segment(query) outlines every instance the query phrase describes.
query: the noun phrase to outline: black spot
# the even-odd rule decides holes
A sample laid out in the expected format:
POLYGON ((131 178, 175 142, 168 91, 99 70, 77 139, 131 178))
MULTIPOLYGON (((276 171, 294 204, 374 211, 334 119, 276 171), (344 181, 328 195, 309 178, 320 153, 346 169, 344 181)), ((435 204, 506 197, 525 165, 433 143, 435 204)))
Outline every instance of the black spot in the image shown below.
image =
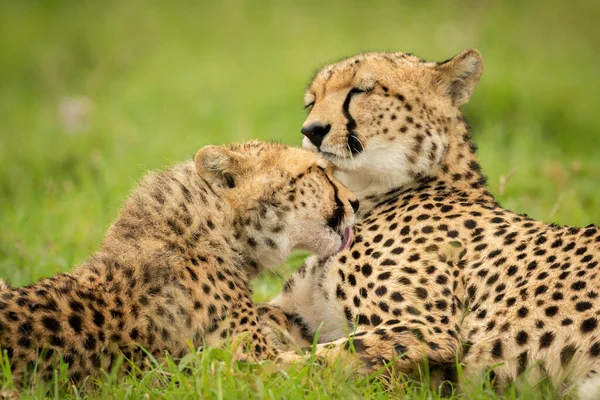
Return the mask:
POLYGON ((519 331, 516 336, 516 340, 517 344, 522 346, 523 345, 527 344, 529 335, 524 331, 519 331))
POLYGON ((391 299, 396 302, 402 302, 404 299, 400 292, 393 292, 391 295, 391 299))
POLYGON ((407 312, 413 315, 420 315, 421 313, 417 308, 411 305, 406 308, 407 312))
POLYGON ((377 277, 378 280, 386 280, 390 278, 391 274, 390 272, 386 272, 379 274, 377 277))
POLYGON ((574 345, 567 345, 561 350, 560 357, 561 364, 563 368, 567 367, 567 366, 572 359, 576 352, 576 349, 574 345))
POLYGON ((351 286, 356 286, 356 279, 354 275, 355 274, 349 274, 348 277, 348 282, 349 282, 351 286))
POLYGON ((591 237, 595 235, 597 231, 596 229, 592 227, 593 228, 586 229, 583 234, 584 237, 591 237))
POLYGON ((136 340, 139 336, 139 334, 138 330, 134 328, 130 333, 129 335, 132 340, 136 340))
POLYGON ((550 317, 554 316, 556 315, 558 311, 558 307, 556 306, 550 306, 545 309, 545 314, 550 317))
POLYGON ((528 315, 529 311, 526 307, 522 306, 524 307, 519 308, 519 311, 518 309, 517 313, 520 318, 524 318, 528 315))
POLYGON ((536 288, 535 293, 536 296, 545 293, 548 289, 549 288, 545 285, 541 285, 536 288))
POLYGON ((19 346, 26 349, 30 347, 31 345, 31 340, 27 337, 23 336, 18 339, 18 342, 19 346))
POLYGON ((420 255, 417 253, 418 254, 414 254, 409 257, 408 260, 410 262, 418 261, 420 259, 420 255))
POLYGON ((592 304, 589 302, 581 301, 583 302, 577 302, 576 305, 576 310, 580 312, 582 312, 588 310, 592 308, 592 304))
POLYGON ((53 332, 58 332, 60 329, 60 325, 59 321, 52 317, 48 316, 44 316, 42 319, 42 324, 49 330, 53 332))
POLYGON ((76 312, 82 312, 84 311, 84 307, 80 302, 73 300, 71 301, 70 301, 69 305, 72 310, 76 312))
POLYGON ((370 276, 372 273, 372 267, 368 264, 364 264, 361 269, 362 274, 366 277, 370 276))
POLYGON ((477 225, 475 221, 473 220, 467 220, 464 222, 464 226, 468 229, 475 229, 477 225))
POLYGON ((528 363, 528 354, 526 351, 521 353, 518 357, 518 361, 517 374, 518 375, 522 374, 526 370, 528 363))
POLYGON ((84 342, 84 348, 88 350, 94 350, 96 346, 96 340, 92 335, 88 334, 84 342))
POLYGON ((549 347, 552 343, 554 339, 554 333, 548 331, 543 334, 540 338, 539 343, 540 349, 549 347))
POLYGON ((552 299, 556 301, 562 300, 563 298, 563 297, 562 293, 558 292, 554 292, 552 296, 552 299))
POLYGON ((346 294, 344 290, 343 290, 339 284, 338 283, 336 290, 336 296, 338 299, 345 300, 346 298, 346 294))
POLYGON ((386 294, 387 292, 387 288, 384 286, 379 286, 375 291, 376 295, 380 297, 386 294))
POLYGON ((370 319, 371 323, 373 326, 377 326, 377 325, 381 324, 382 320, 378 315, 374 314, 372 314, 370 319))
POLYGON ((502 343, 500 339, 497 339, 494 343, 492 348, 491 353, 494 358, 501 358, 503 354, 503 350, 502 343))
POLYGON ((104 315, 100 312, 96 310, 95 309, 93 318, 94 324, 98 327, 102 327, 104 324, 105 319, 104 315))
POLYGON ((598 357, 600 356, 600 342, 596 342, 591 346, 590 351, 589 351, 591 356, 598 357))
POLYGON ((64 344, 63 340, 61 338, 54 335, 50 335, 49 339, 49 343, 53 346, 58 347, 62 347, 64 344))
POLYGON ((69 324, 74 331, 78 334, 81 332, 82 328, 82 321, 80 316, 75 314, 72 314, 68 319, 69 324))
POLYGON ((440 299, 441 300, 436 300, 435 305, 439 310, 444 311, 446 310, 448 305, 447 304, 446 300, 440 299))

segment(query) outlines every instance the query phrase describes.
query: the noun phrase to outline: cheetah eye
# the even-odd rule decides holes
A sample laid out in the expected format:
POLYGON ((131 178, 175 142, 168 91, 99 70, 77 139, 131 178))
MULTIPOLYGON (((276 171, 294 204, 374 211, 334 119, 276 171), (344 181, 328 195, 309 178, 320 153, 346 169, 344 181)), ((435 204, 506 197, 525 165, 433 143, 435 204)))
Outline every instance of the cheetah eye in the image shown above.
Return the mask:
POLYGON ((362 87, 358 86, 360 87, 355 87, 351 88, 350 92, 353 94, 361 94, 365 93, 366 94, 371 92, 372 90, 373 92, 374 87, 370 87, 366 88, 362 87))
POLYGON ((316 101, 313 101, 309 103, 304 106, 304 109, 310 109, 314 106, 315 102, 316 101))
POLYGON ((347 95, 348 96, 347 98, 360 94, 367 93, 372 89, 366 90, 356 87, 352 87, 349 91, 347 95))

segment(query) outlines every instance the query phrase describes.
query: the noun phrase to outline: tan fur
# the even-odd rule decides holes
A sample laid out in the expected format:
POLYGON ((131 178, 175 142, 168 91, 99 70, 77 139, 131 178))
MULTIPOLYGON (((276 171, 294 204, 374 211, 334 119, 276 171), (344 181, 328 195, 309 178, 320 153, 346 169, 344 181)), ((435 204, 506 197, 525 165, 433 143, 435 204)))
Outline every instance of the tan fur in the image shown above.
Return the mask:
MULTIPOLYGON (((304 126, 314 124, 331 125, 318 147, 304 137, 303 146, 320 152, 336 166, 336 175, 360 197, 361 205, 354 246, 329 260, 312 257, 290 280, 281 294, 271 302, 296 321, 299 343, 309 342, 322 323, 318 355, 326 358, 346 354, 349 347, 354 347, 365 372, 373 372, 390 362, 402 372, 415 376, 426 357, 434 369, 451 373, 458 357, 468 378, 480 377, 484 371, 495 365, 496 383, 503 384, 521 377, 533 382, 545 376, 565 394, 588 374, 591 380, 600 369, 600 267, 600 232, 596 227, 576 228, 549 225, 502 209, 487 190, 465 120, 458 108, 467 102, 482 70, 481 54, 471 49, 444 63, 431 63, 403 53, 368 53, 324 67, 311 83, 305 98, 310 111, 304 126), (352 346, 346 340, 346 332, 355 332, 352 346)), ((284 354, 282 360, 294 360, 294 355, 284 354)))
POLYGON ((260 321, 252 300, 250 279, 264 269, 276 267, 293 249, 304 248, 328 256, 338 252, 341 241, 339 231, 353 223, 352 194, 332 177, 328 163, 314 153, 281 145, 252 142, 228 147, 210 146, 199 150, 194 162, 180 164, 165 171, 151 174, 133 192, 108 232, 100 250, 71 273, 58 275, 21 288, 11 288, 0 282, 0 344, 11 360, 14 376, 18 381, 35 368, 46 378, 50 378, 54 364, 60 356, 69 364, 69 373, 76 382, 97 374, 101 369, 109 371, 121 353, 142 367, 145 355, 140 346, 159 359, 168 354, 176 358, 199 346, 217 346, 247 331, 247 338, 236 352, 236 358, 258 360, 275 355, 269 331, 260 321), (338 221, 340 226, 330 226, 332 221, 338 221))

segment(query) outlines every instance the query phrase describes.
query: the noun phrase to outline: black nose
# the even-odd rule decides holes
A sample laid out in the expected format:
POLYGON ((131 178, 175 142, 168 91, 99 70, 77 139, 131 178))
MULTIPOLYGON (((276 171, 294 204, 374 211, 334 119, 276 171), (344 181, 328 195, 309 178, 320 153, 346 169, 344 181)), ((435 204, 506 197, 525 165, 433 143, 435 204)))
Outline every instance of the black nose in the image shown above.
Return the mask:
POLYGON ((360 204, 358 199, 353 199, 355 200, 350 200, 350 203, 354 212, 356 213, 359 209, 360 204))
POLYGON ((319 122, 315 122, 306 126, 302 126, 301 133, 307 137, 316 147, 320 147, 321 144, 325 136, 327 135, 331 128, 331 124, 324 125, 319 122))

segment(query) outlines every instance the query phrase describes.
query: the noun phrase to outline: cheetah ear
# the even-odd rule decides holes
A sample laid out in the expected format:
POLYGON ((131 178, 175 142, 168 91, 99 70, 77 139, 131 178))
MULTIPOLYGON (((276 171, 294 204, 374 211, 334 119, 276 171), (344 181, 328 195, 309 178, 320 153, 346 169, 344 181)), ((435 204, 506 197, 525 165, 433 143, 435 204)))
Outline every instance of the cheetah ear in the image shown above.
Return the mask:
POLYGON ((437 64, 435 68, 438 73, 436 80, 436 84, 440 89, 444 95, 449 96, 455 106, 460 107, 467 103, 473 91, 481 76, 483 68, 483 59, 481 53, 475 49, 471 49, 465 51, 446 61, 437 64))
POLYGON ((211 184, 215 184, 226 187, 234 188, 241 175, 246 171, 249 164, 248 157, 245 155, 220 146, 209 145, 200 149, 195 156, 194 160, 197 173, 211 184))

